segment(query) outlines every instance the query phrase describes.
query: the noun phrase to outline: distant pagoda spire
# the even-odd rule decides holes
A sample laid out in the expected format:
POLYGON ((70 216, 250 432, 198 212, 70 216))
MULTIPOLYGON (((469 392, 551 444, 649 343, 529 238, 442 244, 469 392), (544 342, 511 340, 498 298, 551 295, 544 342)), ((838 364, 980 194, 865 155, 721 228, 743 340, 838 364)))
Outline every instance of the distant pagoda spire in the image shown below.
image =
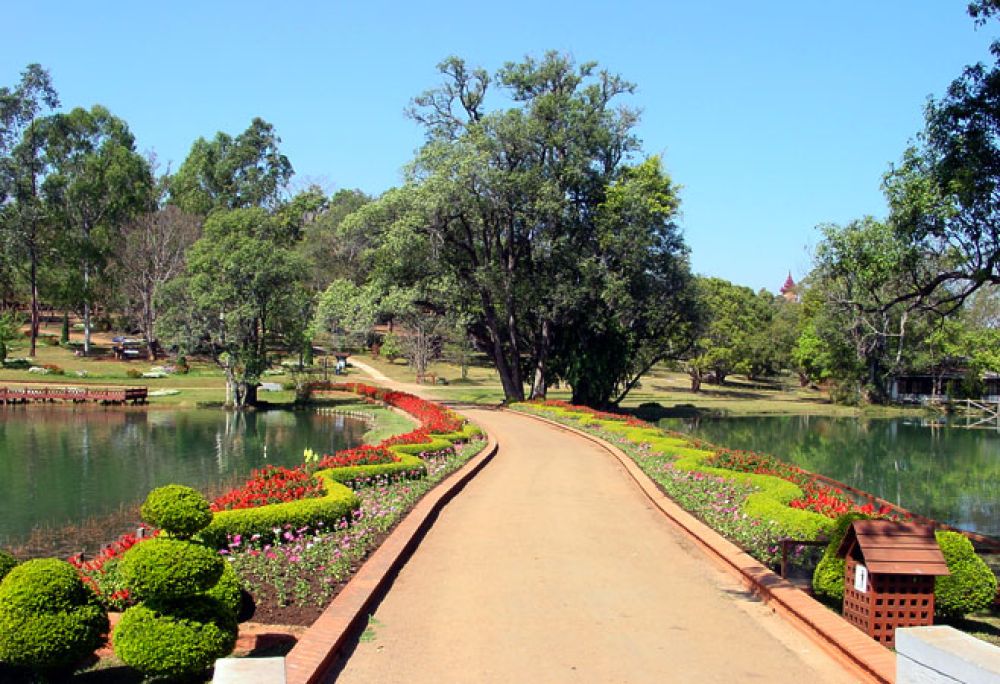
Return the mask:
POLYGON ((796 284, 793 279, 790 270, 789 272, 786 281, 780 289, 780 294, 784 295, 790 292, 795 288, 796 284))

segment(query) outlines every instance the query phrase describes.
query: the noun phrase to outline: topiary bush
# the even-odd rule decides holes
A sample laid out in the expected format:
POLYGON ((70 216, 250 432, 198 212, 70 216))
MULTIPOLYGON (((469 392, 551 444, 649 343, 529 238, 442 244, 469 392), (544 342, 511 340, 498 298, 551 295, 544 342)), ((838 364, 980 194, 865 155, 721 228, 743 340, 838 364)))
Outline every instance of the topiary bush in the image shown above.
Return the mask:
POLYGON ((223 563, 223 572, 217 583, 202 594, 208 599, 217 603, 220 608, 235 622, 240 612, 242 605, 242 588, 239 576, 229 563, 223 563))
POLYGON ((187 539, 210 524, 212 520, 212 514, 209 503, 202 494, 193 488, 181 485, 167 485, 151 491, 141 508, 141 514, 144 521, 162 530, 171 536, 180 539, 187 539))
POLYGON ((115 654, 130 666, 148 676, 176 679, 190 678, 210 667, 216 659, 229 653, 235 645, 236 632, 235 621, 227 611, 220 608, 219 604, 202 600, 182 607, 172 605, 165 609, 141 604, 128 609, 122 616, 112 636, 115 654))
POLYGON ((94 595, 83 584, 74 568, 67 562, 56 559, 35 559, 16 566, 0 581, 0 661, 44 674, 70 669, 101 645, 109 627, 107 616, 94 595))
POLYGON ((207 591, 217 583, 222 575, 226 563, 217 552, 205 546, 185 541, 160 537, 135 545, 124 555, 118 566, 118 572, 121 580, 135 598, 140 601, 151 599, 172 600, 207 591))
POLYGON ((948 531, 937 531, 935 535, 951 575, 937 577, 935 581, 935 616, 946 619, 958 619, 968 614, 988 608, 997 594, 997 579, 984 561, 977 556, 969 539, 959 533, 948 531))
POLYGON ((134 545, 121 559, 118 573, 129 592, 141 602, 125 611, 112 636, 115 653, 124 662, 148 677, 189 678, 205 670, 218 658, 227 655, 235 644, 240 597, 238 577, 214 549, 186 539, 203 530, 213 518, 207 502, 196 490, 176 485, 153 490, 141 508, 145 520, 168 531, 174 538, 162 537, 134 545))
POLYGON ((7 552, 0 550, 0 581, 19 563, 14 556, 7 552))
POLYGON ((847 513, 837 518, 830 532, 830 539, 821 559, 815 568, 812 580, 813 591, 816 598, 835 607, 839 607, 843 604, 844 588, 845 560, 837 556, 837 551, 853 522, 857 520, 869 519, 872 517, 861 513, 847 513))

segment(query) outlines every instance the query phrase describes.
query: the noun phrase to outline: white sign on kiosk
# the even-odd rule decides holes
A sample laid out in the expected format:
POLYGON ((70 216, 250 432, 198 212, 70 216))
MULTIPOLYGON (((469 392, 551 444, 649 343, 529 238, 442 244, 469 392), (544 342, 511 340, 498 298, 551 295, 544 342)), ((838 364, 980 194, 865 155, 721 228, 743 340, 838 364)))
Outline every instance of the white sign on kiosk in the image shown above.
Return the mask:
POLYGON ((859 564, 855 566, 854 588, 859 592, 866 593, 867 591, 868 571, 866 566, 859 564))

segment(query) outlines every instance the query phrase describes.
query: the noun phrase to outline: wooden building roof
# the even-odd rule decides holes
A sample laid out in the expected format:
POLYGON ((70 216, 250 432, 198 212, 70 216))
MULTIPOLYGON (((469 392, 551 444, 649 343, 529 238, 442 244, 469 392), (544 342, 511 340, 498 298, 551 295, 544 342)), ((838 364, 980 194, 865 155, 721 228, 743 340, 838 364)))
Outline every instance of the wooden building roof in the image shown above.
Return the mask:
POLYGON ((858 546, 870 573, 877 574, 929 575, 946 575, 950 574, 935 536, 933 526, 914 523, 903 523, 887 520, 858 520, 853 523, 838 549, 838 556, 846 557, 854 546, 858 546))

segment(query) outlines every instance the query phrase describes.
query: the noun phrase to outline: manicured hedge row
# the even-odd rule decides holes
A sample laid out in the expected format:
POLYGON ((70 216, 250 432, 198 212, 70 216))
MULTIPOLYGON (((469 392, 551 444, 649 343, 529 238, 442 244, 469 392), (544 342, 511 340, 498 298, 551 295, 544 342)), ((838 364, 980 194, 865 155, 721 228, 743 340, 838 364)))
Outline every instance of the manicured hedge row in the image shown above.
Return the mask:
MULTIPOLYGON (((325 476, 337 482, 345 484, 365 479, 406 474, 416 472, 420 478, 426 475, 426 467, 421 459, 417 456, 404 453, 400 453, 398 462, 370 465, 340 467, 321 471, 325 476)), ((396 451, 398 447, 392 447, 392 451, 396 451)), ((422 448, 421 452, 430 450, 422 448)))
POLYGON ((426 468, 419 454, 451 448, 454 442, 464 442, 482 434, 479 428, 468 423, 452 412, 408 394, 357 384, 338 387, 418 413, 422 421, 422 430, 415 431, 415 438, 427 440, 412 443, 392 444, 387 447, 399 458, 397 462, 323 469, 314 474, 323 481, 325 494, 320 497, 256 507, 217 511, 210 525, 199 534, 206 543, 222 547, 227 543, 227 538, 238 534, 247 537, 257 534, 266 539, 288 524, 294 528, 313 527, 321 522, 328 525, 352 514, 360 505, 359 499, 347 485, 356 481, 384 476, 407 475, 422 477, 426 475, 426 468), (448 430, 435 434, 434 429, 448 430))
POLYGON ((227 537, 238 534, 249 537, 254 534, 265 536, 274 534, 273 530, 282 528, 287 524, 297 528, 315 525, 320 522, 328 524, 351 515, 354 510, 360 506, 360 501, 352 490, 339 482, 332 474, 332 469, 315 473, 323 481, 325 494, 320 497, 258 507, 214 512, 212 523, 198 534, 204 542, 222 548, 227 542, 227 537))

